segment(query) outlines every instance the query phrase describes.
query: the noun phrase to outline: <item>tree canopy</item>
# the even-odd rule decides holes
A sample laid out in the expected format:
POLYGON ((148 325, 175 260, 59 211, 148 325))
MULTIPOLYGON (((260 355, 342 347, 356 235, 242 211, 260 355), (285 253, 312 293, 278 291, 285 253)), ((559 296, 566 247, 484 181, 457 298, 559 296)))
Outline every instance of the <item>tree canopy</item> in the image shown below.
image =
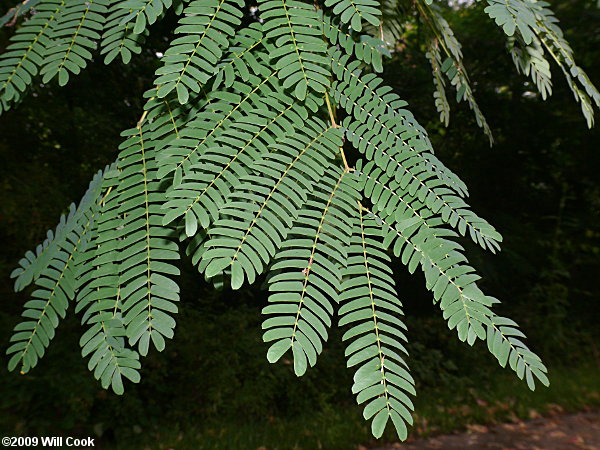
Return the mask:
MULTIPOLYGON (((295 374, 301 375, 318 361, 337 310, 347 346, 348 367, 357 366, 352 389, 378 437, 390 419, 403 440, 410 422, 415 383, 406 363, 405 328, 390 263, 395 256, 413 273, 419 268, 450 329, 471 345, 482 339, 502 366, 509 365, 533 390, 536 379, 547 385, 546 366, 524 344, 516 323, 491 311, 498 300, 483 293, 462 245, 454 239, 464 235, 484 249, 496 252, 503 237, 466 203, 467 187, 435 154, 427 133, 395 92, 379 77, 385 58, 400 53, 415 29, 432 69, 435 89, 434 102, 442 123, 447 125, 451 114, 445 85, 455 87, 457 101, 465 101, 492 143, 492 131, 477 103, 459 43, 443 15, 453 12, 426 0, 414 3, 330 2, 319 4, 268 1, 257 5, 203 0, 186 3, 76 2, 39 2, 30 18, 21 22, 0 60, 2 109, 14 108, 30 90, 38 71, 44 84, 56 78, 61 87, 86 67, 98 45, 107 65, 118 58, 126 64, 141 50, 148 27, 172 10, 179 15, 174 37, 159 61, 153 88, 146 92, 144 110, 135 127, 125 131, 117 160, 96 174, 82 200, 67 213, 34 252, 28 252, 12 274, 17 292, 33 283, 36 287, 11 340, 9 368, 26 373, 38 363, 73 299, 86 327, 80 343, 89 368, 104 386, 123 393, 123 378, 139 382, 140 360, 153 347, 161 352, 174 333, 179 287, 176 281, 181 248, 213 285, 237 289, 262 277, 270 292, 263 325, 268 361, 275 362, 291 349, 295 374)), ((503 29, 513 62, 533 83, 544 100, 553 92, 547 55, 557 64, 580 106, 589 127, 593 124, 593 105, 600 105, 600 95, 576 61, 547 3, 522 0, 507 2, 488 1, 483 11, 503 29)), ((6 24, 30 13, 30 5, 5 15, 6 24)))

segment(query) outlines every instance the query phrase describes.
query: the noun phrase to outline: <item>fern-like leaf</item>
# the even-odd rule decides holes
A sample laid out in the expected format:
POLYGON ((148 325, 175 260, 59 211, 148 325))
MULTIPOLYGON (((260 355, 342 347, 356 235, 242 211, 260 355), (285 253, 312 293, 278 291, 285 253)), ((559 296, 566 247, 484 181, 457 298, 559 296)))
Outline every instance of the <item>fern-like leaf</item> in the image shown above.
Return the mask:
POLYGON ((32 11, 42 0, 28 0, 30 1, 25 1, 8 10, 4 15, 0 17, 0 27, 8 26, 15 23, 18 18, 32 11))
POLYGON ((60 85, 64 86, 69 81, 69 73, 78 74, 86 67, 87 61, 92 59, 92 51, 96 49, 96 41, 100 39, 100 33, 103 28, 109 0, 89 0, 85 2, 78 0, 66 0, 66 3, 55 23, 50 34, 52 42, 46 49, 44 53, 43 66, 40 71, 44 83, 48 82, 56 76, 60 85))
POLYGON ((118 166, 120 173, 118 214, 125 216, 119 234, 122 236, 119 283, 122 287, 120 293, 123 305, 124 321, 130 345, 137 343, 140 355, 146 355, 151 341, 159 351, 164 350, 165 338, 173 338, 175 322, 169 314, 177 312, 177 307, 174 302, 179 301, 179 288, 170 276, 179 275, 179 270, 170 262, 179 259, 178 246, 173 240, 174 233, 172 228, 162 226, 162 218, 161 205, 164 201, 164 192, 156 175, 155 150, 147 145, 145 126, 130 130, 127 134, 128 138, 122 145, 118 166))
POLYGON ((246 81, 239 80, 233 83, 231 91, 225 89, 213 92, 205 106, 183 130, 177 138, 161 151, 158 157, 159 168, 158 177, 162 179, 166 176, 172 174, 175 184, 179 183, 183 175, 190 170, 191 165, 198 163, 202 154, 206 148, 213 144, 215 138, 235 120, 241 116, 244 108, 251 105, 260 98, 263 93, 269 94, 273 92, 273 84, 277 85, 276 70, 270 69, 256 61, 252 68, 258 73, 249 73, 246 81))
POLYGON ((259 0, 260 18, 265 21, 263 26, 267 37, 275 41, 275 47, 270 52, 269 57, 275 61, 275 67, 279 70, 278 76, 283 82, 284 88, 293 88, 295 96, 302 101, 310 90, 323 94, 329 85, 329 79, 328 60, 326 56, 327 47, 321 35, 321 22, 317 13, 310 4, 292 0, 259 0))
POLYGON ((128 0, 119 2, 119 8, 125 11, 126 15, 120 19, 119 25, 126 27, 131 24, 131 29, 134 34, 140 34, 149 26, 155 23, 158 18, 173 4, 173 0, 128 0))
POLYGON ((262 328, 267 330, 263 336, 265 342, 277 341, 270 346, 267 355, 268 360, 273 363, 280 359, 287 350, 292 349, 295 373, 299 376, 303 375, 309 365, 314 366, 327 338, 335 303, 339 303, 338 296, 341 280, 341 270, 345 267, 347 259, 346 248, 349 244, 352 214, 359 197, 351 175, 338 169, 337 176, 326 174, 303 208, 277 254, 271 269, 274 273, 269 280, 269 305, 263 309, 263 313, 273 316, 263 322, 262 328))
POLYGON ((141 30, 139 28, 134 32, 134 24, 129 21, 123 22, 126 17, 135 11, 132 9, 124 9, 122 0, 112 0, 109 7, 100 45, 101 49, 101 54, 105 55, 104 60, 105 64, 109 64, 118 56, 121 58, 122 62, 126 64, 130 62, 133 54, 138 54, 142 51, 141 46, 144 42, 145 28, 141 30))
POLYGON ((99 207, 100 215, 88 249, 80 255, 78 262, 78 283, 80 287, 77 299, 76 312, 84 311, 81 323, 88 326, 80 340, 83 357, 89 356, 88 368, 101 383, 104 388, 111 386, 115 393, 120 394, 124 393, 123 376, 135 382, 139 381, 139 355, 134 351, 126 347, 126 333, 122 318, 122 305, 120 292, 118 254, 119 240, 106 231, 118 227, 119 218, 115 213, 119 196, 117 190, 119 180, 117 171, 113 170, 105 179, 103 185, 106 193, 99 207))
POLYGON ((185 217, 186 233, 188 237, 195 235, 198 227, 207 228, 219 215, 218 211, 231 191, 241 183, 240 178, 249 174, 248 168, 268 152, 268 148, 292 129, 301 127, 309 115, 304 107, 296 105, 283 95, 274 94, 256 104, 257 108, 233 122, 226 130, 214 139, 214 144, 204 150, 200 163, 190 166, 188 172, 176 186, 167 195, 170 200, 163 206, 168 209, 163 222, 167 224, 180 217, 185 217))
POLYGON ((203 85, 214 75, 217 65, 223 54, 223 50, 229 47, 229 38, 234 35, 235 31, 234 27, 240 24, 241 8, 244 4, 240 1, 229 2, 225 0, 193 0, 183 11, 184 16, 180 20, 174 33, 182 35, 172 41, 162 60, 163 66, 156 71, 157 76, 155 83, 158 87, 157 94, 161 99, 174 90, 180 103, 187 103, 190 96, 190 91, 198 93, 203 85))
POLYGON ((344 277, 340 298, 342 305, 339 311, 340 326, 351 325, 341 339, 349 342, 345 352, 348 367, 358 366, 351 391, 357 395, 357 403, 366 403, 362 414, 366 420, 372 419, 372 433, 378 439, 382 434, 390 418, 400 439, 405 440, 407 436, 407 424, 413 424, 411 413, 414 407, 407 393, 415 396, 414 381, 410 375, 405 360, 407 353, 405 347, 406 337, 404 333, 406 327, 398 316, 403 314, 402 305, 397 295, 389 266, 391 262, 381 242, 380 228, 373 218, 365 215, 364 210, 355 205, 358 217, 353 220, 352 238, 348 251, 348 267, 343 271, 344 277))
MULTIPOLYGON (((446 56, 444 62, 439 66, 439 70, 444 73, 450 82, 457 89, 456 102, 466 100, 474 114, 478 125, 489 138, 490 145, 494 144, 491 130, 475 99, 467 73, 462 60, 462 47, 448 23, 441 14, 439 7, 427 1, 419 0, 416 3, 419 13, 432 32, 432 42, 429 46, 430 53, 433 51, 429 59, 433 67, 435 62, 432 58, 437 58, 436 51, 440 51, 437 47, 441 46, 446 56)), ((437 78, 437 62, 433 68, 437 86, 436 106, 441 113, 443 122, 447 123, 446 115, 450 112, 448 107, 443 104, 444 99, 440 93, 444 91, 437 78)))
POLYGON ((445 89, 445 82, 443 77, 441 68, 442 66, 441 55, 437 39, 433 39, 430 43, 429 50, 426 55, 430 62, 433 74, 435 90, 434 93, 434 102, 437 110, 440 115, 441 122, 446 126, 448 126, 450 117, 450 106, 447 99, 445 89))
POLYGON ((374 136, 386 148, 395 147, 394 152, 401 150, 409 151, 417 158, 414 162, 437 178, 452 186, 458 194, 462 196, 467 195, 466 187, 462 181, 439 161, 433 154, 433 149, 425 131, 416 121, 410 112, 403 108, 408 104, 391 91, 390 87, 382 86, 383 81, 372 74, 363 77, 356 63, 348 63, 348 57, 342 57, 335 51, 332 55, 333 71, 339 81, 332 86, 332 96, 348 113, 353 115, 355 120, 349 118, 345 119, 347 124, 353 123, 351 127, 344 127, 348 132, 359 129, 367 136, 374 136))
MULTIPOLYGON (((5 52, 0 56, 0 97, 4 103, 15 102, 19 100, 38 72, 43 63, 44 56, 47 48, 52 45, 50 36, 57 20, 66 5, 66 0, 46 0, 37 7, 38 12, 21 26, 13 37, 5 52)), ((3 109, 7 109, 5 105, 3 109)))
MULTIPOLYGON (((43 83, 57 76, 60 85, 86 66, 98 41, 107 64, 119 57, 125 64, 140 50, 148 29, 172 7, 179 16, 175 37, 162 59, 153 87, 146 91, 144 111, 136 126, 124 132, 116 164, 97 176, 78 207, 73 206, 35 252, 28 252, 12 275, 17 291, 34 282, 37 286, 11 341, 9 368, 28 372, 42 356, 73 297, 85 328, 79 343, 89 368, 104 387, 122 394, 125 381, 140 381, 140 359, 153 347, 161 351, 174 333, 179 296, 176 262, 183 247, 202 276, 219 289, 229 284, 234 290, 264 274, 270 295, 263 325, 268 361, 275 362, 291 349, 295 374, 302 375, 323 350, 337 306, 347 345, 348 367, 356 367, 353 389, 375 436, 381 436, 390 419, 402 440, 411 421, 414 381, 407 370, 402 310, 390 268, 392 254, 413 273, 419 268, 449 328, 470 345, 483 339, 502 367, 508 365, 533 389, 537 381, 548 385, 547 371, 539 357, 528 349, 516 323, 491 311, 497 300, 483 293, 462 246, 453 239, 468 235, 482 247, 496 252, 502 239, 497 231, 468 207, 466 185, 436 157, 427 134, 398 95, 373 73, 383 70, 383 58, 400 49, 408 24, 424 23, 427 52, 434 74, 436 106, 445 125, 449 122, 448 83, 456 88, 457 101, 467 101, 485 132, 491 134, 476 101, 463 61, 461 45, 433 0, 402 1, 328 0, 321 7, 293 0, 260 0, 256 10, 241 0, 63 0, 48 0, 37 3, 38 11, 17 30, 0 62, 0 109, 6 110, 19 101, 42 66, 43 83)), ((509 34, 509 47, 518 70, 531 76, 544 98, 552 92, 547 54, 558 63, 591 125, 600 94, 579 67, 547 3, 527 0, 487 0, 486 12, 509 34)))
POLYGON ((532 391, 535 390, 535 382, 534 377, 538 379, 544 386, 549 386, 549 381, 547 377, 547 369, 536 354, 530 351, 527 347, 520 339, 526 336, 517 328, 517 324, 511 319, 495 316, 487 329, 487 341, 488 349, 498 360, 499 364, 504 368, 508 362, 512 370, 516 372, 517 376, 521 379, 525 378, 528 386, 532 391))
POLYGON ((307 122, 303 133, 295 133, 272 146, 272 150, 253 166, 254 173, 247 176, 228 198, 228 202, 219 210, 220 218, 211 229, 211 236, 205 245, 209 248, 202 257, 207 276, 212 277, 226 268, 231 268, 231 284, 234 289, 240 288, 245 279, 252 283, 257 275, 261 274, 286 236, 313 186, 331 163, 341 144, 339 130, 312 119, 307 122))
MULTIPOLYGON (((526 46, 536 45, 539 41, 561 69, 569 86, 574 94, 575 100, 581 103, 582 112, 590 128, 594 124, 594 104, 600 109, 600 93, 590 80, 586 73, 575 63, 572 49, 566 40, 554 14, 548 7, 548 3, 542 1, 518 0, 486 0, 489 5, 484 11, 500 25, 509 38, 518 35, 526 46)), ((538 52, 536 56, 538 60, 542 57, 538 52)))
POLYGON ((544 51, 538 38, 535 37, 531 45, 522 44, 515 38, 509 38, 508 43, 509 51, 512 57, 517 70, 532 79, 541 95, 544 101, 552 94, 552 86, 550 65, 544 55, 544 51))
POLYGON ((365 177, 368 194, 379 209, 391 215, 399 206, 408 205, 418 201, 430 214, 438 214, 441 221, 448 224, 457 230, 463 237, 468 231, 473 242, 478 243, 482 248, 486 248, 493 252, 500 249, 501 235, 484 219, 472 212, 464 201, 444 188, 440 188, 428 182, 423 183, 416 178, 407 176, 407 171, 402 171, 400 175, 388 172, 378 164, 370 162, 362 169, 360 163, 357 168, 365 177))
MULTIPOLYGON (((35 366, 44 353, 54 335, 60 319, 65 317, 66 311, 78 288, 76 264, 79 252, 85 250, 90 231, 94 226, 102 183, 103 175, 100 171, 95 176, 77 208, 72 205, 68 219, 61 218, 62 226, 58 228, 54 239, 45 241, 43 245, 38 247, 38 257, 20 272, 17 280, 23 288, 27 280, 34 279, 37 288, 32 295, 32 299, 24 305, 25 309, 22 315, 27 319, 16 326, 15 332, 11 338, 12 345, 7 349, 7 354, 11 355, 8 366, 10 371, 21 363, 21 372, 26 373, 35 366)), ((49 238, 53 237, 49 231, 49 238)))

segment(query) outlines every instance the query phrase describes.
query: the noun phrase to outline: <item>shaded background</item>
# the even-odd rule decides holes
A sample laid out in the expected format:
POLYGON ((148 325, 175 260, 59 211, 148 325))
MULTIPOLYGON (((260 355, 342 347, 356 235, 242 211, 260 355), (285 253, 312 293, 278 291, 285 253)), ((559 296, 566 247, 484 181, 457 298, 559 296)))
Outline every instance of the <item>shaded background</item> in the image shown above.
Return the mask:
MULTIPOLYGON (((446 13, 461 43, 477 99, 495 135, 496 144, 491 150, 467 106, 453 102, 449 129, 440 126, 433 103, 431 73, 422 50, 421 29, 410 30, 403 49, 387 62, 383 78, 407 101, 418 120, 428 129, 438 156, 468 184, 472 208, 488 220, 505 236, 501 254, 491 255, 464 239, 470 260, 483 277, 482 290, 502 300, 497 312, 516 319, 529 338, 529 345, 542 356, 550 370, 551 388, 530 393, 512 374, 500 368, 481 343, 473 348, 459 342, 447 328, 425 287, 422 275, 409 276, 400 262, 395 268, 398 290, 406 307, 411 367, 419 390, 413 433, 424 435, 476 423, 531 417, 539 413, 600 407, 600 305, 600 183, 599 128, 589 130, 558 68, 553 66, 554 95, 544 103, 524 76, 518 75, 505 48, 505 36, 476 6, 446 13)), ((26 376, 7 372, 4 358, 0 367, 0 429, 3 435, 53 435, 96 436, 99 448, 331 448, 350 448, 370 442, 369 425, 364 422, 350 392, 352 373, 346 369, 338 333, 334 331, 316 367, 298 380, 289 361, 272 365, 265 360, 266 344, 261 343, 260 312, 267 295, 257 288, 217 292, 202 282, 189 261, 182 262, 182 301, 175 338, 162 353, 153 352, 144 360, 140 385, 127 385, 124 397, 103 390, 88 371, 79 349, 80 319, 73 315, 61 324, 45 358, 26 376)), ((12 328, 16 325, 28 292, 15 294, 8 276, 24 252, 37 246, 70 202, 79 200, 94 172, 114 160, 121 130, 136 122, 142 107, 141 93, 152 85, 152 74, 159 63, 155 53, 166 49, 175 18, 169 17, 154 27, 143 54, 128 65, 94 63, 63 90, 54 85, 35 87, 26 102, 0 119, 0 292, 4 301, 0 313, 0 351, 4 354, 12 328)), ((600 10, 589 0, 551 2, 580 64, 596 84, 600 84, 600 10)), ((0 48, 5 46, 11 30, 0 33, 0 48)), ((0 0, 3 11, 13 5, 0 0)))

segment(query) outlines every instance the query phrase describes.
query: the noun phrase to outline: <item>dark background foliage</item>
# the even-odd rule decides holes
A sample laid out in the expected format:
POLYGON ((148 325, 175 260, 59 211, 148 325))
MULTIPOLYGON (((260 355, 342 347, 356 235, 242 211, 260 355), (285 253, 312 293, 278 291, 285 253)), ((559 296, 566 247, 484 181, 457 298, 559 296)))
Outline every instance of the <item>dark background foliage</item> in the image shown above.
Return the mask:
MULTIPOLYGON (((467 106, 452 101, 451 127, 441 127, 434 109, 430 69, 423 53, 420 27, 407 29, 405 42, 385 67, 384 78, 408 102, 417 118, 429 131, 438 156, 468 184, 472 208, 495 225, 504 237, 502 253, 493 256, 464 240, 470 259, 483 276, 482 289, 502 300, 501 313, 517 319, 528 336, 530 345, 544 358, 551 371, 551 381, 563 373, 582 368, 597 372, 600 362, 600 302, 600 182, 599 127, 589 130, 560 72, 553 66, 554 95, 544 103, 526 77, 517 74, 504 46, 505 36, 477 7, 446 11, 463 48, 475 95, 495 134, 496 144, 491 150, 467 106)), ((266 437, 267 430, 308 418, 305 423, 318 423, 321 428, 302 431, 327 443, 327 432, 347 438, 343 447, 353 439, 366 440, 365 425, 350 393, 351 373, 346 370, 338 332, 334 331, 318 365, 298 380, 289 363, 270 365, 265 358, 266 345, 261 342, 260 311, 267 298, 259 286, 237 292, 215 291, 202 280, 189 261, 183 261, 182 300, 175 339, 162 354, 154 352, 143 360, 142 383, 128 386, 122 398, 102 389, 88 371, 79 349, 80 318, 71 316, 60 326, 55 339, 39 366, 27 376, 7 372, 5 364, 0 365, 0 428, 4 434, 72 434, 99 436, 106 449, 123 442, 158 445, 162 435, 180 437, 192 428, 198 441, 224 448, 247 448, 266 437), (230 423, 239 429, 227 431, 229 441, 222 435, 230 423), (254 441, 251 433, 264 433, 254 441)), ((65 88, 37 85, 24 104, 0 117, 0 242, 0 293, 5 301, 0 312, 0 349, 5 349, 28 292, 15 294, 8 276, 24 252, 39 243, 71 201, 78 201, 93 173, 114 159, 120 139, 118 132, 136 122, 141 108, 141 92, 150 87, 158 53, 166 48, 174 18, 170 16, 155 26, 143 53, 128 66, 93 64, 65 88)), ((455 340, 426 291, 421 274, 412 276, 397 262, 397 288, 406 306, 412 369, 418 385, 417 415, 427 412, 441 392, 452 392, 452 401, 482 406, 503 395, 495 388, 513 390, 519 383, 502 379, 508 377, 479 344, 473 350, 455 340)), ((595 82, 600 84, 600 11, 592 1, 551 1, 580 64, 595 82)), ((552 399, 568 405, 570 401, 559 390, 552 399)), ((10 30, 0 33, 0 49, 10 36, 10 30)), ((452 414, 438 405, 442 423, 452 414)), ((426 423, 417 421, 417 432, 427 432, 426 423)), ((597 392, 582 403, 598 401, 597 392)), ((3 10, 13 5, 2 0, 3 10)))

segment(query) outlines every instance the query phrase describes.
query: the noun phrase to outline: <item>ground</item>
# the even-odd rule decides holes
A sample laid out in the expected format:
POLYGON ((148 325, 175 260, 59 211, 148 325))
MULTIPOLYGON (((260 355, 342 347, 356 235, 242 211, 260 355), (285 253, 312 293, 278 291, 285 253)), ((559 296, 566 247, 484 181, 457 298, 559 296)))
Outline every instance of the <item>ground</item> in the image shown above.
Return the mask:
POLYGON ((475 449, 518 450, 524 449, 529 450, 543 449, 562 450, 600 450, 600 412, 587 412, 578 414, 558 415, 551 417, 543 417, 524 422, 503 424, 491 426, 470 426, 468 432, 459 434, 444 435, 423 439, 416 439, 403 444, 394 444, 372 450, 424 450, 435 449, 452 450, 475 449))

